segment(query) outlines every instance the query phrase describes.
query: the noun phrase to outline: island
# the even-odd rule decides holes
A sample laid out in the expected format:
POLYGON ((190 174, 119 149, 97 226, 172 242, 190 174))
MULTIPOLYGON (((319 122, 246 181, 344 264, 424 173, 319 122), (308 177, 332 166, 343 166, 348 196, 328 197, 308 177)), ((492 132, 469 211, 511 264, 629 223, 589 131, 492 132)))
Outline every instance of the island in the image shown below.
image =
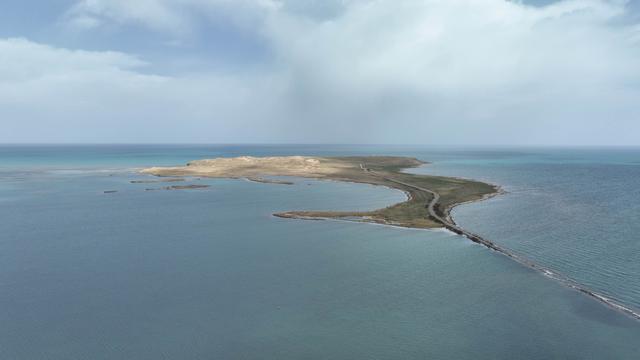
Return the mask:
POLYGON ((243 178, 255 181, 275 183, 291 183, 278 180, 266 180, 263 176, 288 176, 371 184, 402 190, 408 196, 406 201, 381 209, 370 211, 289 211, 273 215, 285 218, 316 219, 344 219, 414 228, 431 228, 446 227, 460 233, 450 215, 450 209, 459 204, 484 199, 500 192, 497 186, 481 182, 465 179, 408 173, 403 170, 420 166, 427 163, 414 158, 387 156, 315 157, 293 156, 271 157, 254 157, 245 156, 233 158, 220 158, 191 161, 186 166, 172 167, 155 167, 144 169, 142 173, 165 177, 190 176, 224 178, 243 178))

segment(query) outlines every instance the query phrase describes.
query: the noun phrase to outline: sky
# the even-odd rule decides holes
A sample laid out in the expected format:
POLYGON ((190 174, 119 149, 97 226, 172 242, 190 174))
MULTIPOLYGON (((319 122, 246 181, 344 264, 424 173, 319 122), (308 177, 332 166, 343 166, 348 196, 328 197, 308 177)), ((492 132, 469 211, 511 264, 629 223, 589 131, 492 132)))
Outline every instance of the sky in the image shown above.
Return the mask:
POLYGON ((640 1, 610 0, 511 1, 501 0, 15 0, 4 0, 0 6, 0 143, 315 143, 473 145, 640 145, 640 1))

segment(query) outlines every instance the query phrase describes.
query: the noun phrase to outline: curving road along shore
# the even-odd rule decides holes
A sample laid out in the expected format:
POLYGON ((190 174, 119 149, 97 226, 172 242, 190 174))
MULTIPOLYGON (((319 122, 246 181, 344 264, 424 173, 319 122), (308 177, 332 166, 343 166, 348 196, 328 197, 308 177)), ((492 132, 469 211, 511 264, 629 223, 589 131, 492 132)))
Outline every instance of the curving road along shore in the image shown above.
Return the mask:
POLYGON ((635 319, 640 320, 640 313, 633 310, 620 304, 616 301, 606 297, 593 291, 573 280, 563 275, 547 269, 519 256, 507 248, 497 245, 491 241, 469 231, 462 229, 453 222, 446 219, 437 214, 436 209, 440 199, 440 195, 434 191, 411 184, 390 178, 376 172, 367 168, 364 164, 360 164, 360 168, 364 171, 372 175, 378 176, 388 181, 431 194, 432 198, 427 204, 426 207, 430 217, 441 224, 447 229, 455 233, 463 236, 474 242, 500 253, 514 260, 523 265, 540 272, 546 276, 561 282, 562 284, 580 292, 602 303, 635 319))
POLYGON ((499 247, 492 242, 459 227, 455 224, 438 215, 435 209, 439 202, 440 198, 439 194, 431 190, 420 187, 415 185, 400 181, 381 175, 370 169, 366 168, 364 164, 360 164, 361 168, 370 174, 379 176, 385 180, 411 188, 428 193, 432 196, 431 202, 430 200, 426 206, 429 216, 441 224, 446 228, 451 231, 464 236, 475 242, 483 245, 489 248, 503 253, 507 255, 511 256, 509 252, 499 247))

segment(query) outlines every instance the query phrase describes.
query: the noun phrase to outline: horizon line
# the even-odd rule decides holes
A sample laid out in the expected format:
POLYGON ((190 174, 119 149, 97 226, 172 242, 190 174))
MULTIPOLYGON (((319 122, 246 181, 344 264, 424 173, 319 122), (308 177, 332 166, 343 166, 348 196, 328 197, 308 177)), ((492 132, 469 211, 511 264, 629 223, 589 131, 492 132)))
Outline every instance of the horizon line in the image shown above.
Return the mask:
POLYGON ((0 142, 0 146, 375 146, 414 147, 481 147, 485 148, 490 147, 503 148, 507 147, 516 148, 633 148, 640 147, 640 144, 466 144, 452 143, 448 144, 444 143, 431 144, 423 143, 408 143, 406 144, 396 143, 305 143, 283 142, 281 143, 275 142, 171 142, 0 142))

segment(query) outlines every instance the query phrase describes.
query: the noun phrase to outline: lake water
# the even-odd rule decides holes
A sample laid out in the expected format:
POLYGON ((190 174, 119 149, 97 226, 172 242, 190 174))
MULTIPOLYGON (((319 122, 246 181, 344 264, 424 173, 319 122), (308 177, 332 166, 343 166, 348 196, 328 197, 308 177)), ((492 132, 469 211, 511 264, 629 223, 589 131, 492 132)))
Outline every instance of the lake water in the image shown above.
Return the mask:
POLYGON ((502 185, 508 193, 488 201, 460 206, 453 214, 459 224, 637 310, 640 306, 640 149, 471 149, 383 146, 102 146, 0 146, 0 359, 362 359, 636 359, 640 351, 640 323, 500 255, 447 232, 407 229, 337 221, 306 221, 274 218, 272 212, 300 209, 374 209, 405 199, 399 191, 365 185, 297 179, 294 186, 253 183, 241 180, 189 180, 186 184, 211 184, 202 190, 144 191, 163 184, 131 184, 131 180, 150 179, 136 174, 135 167, 180 164, 198 158, 246 155, 408 155, 434 162, 413 172, 477 178, 502 185))

